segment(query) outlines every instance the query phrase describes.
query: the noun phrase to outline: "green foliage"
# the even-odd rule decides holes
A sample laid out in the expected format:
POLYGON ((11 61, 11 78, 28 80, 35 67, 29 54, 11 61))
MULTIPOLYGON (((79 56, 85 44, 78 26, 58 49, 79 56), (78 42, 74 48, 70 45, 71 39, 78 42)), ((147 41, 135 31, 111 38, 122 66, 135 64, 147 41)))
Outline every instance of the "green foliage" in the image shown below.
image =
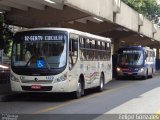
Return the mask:
POLYGON ((160 7, 155 0, 121 0, 137 11, 147 17, 147 18, 155 23, 159 24, 158 16, 159 18, 160 16, 160 7))
POLYGON ((5 19, 3 18, 5 18, 3 14, 0 14, 0 50, 3 49, 4 49, 4 51, 7 55, 10 51, 11 43, 13 35, 13 34, 9 28, 9 26, 5 24, 5 19))

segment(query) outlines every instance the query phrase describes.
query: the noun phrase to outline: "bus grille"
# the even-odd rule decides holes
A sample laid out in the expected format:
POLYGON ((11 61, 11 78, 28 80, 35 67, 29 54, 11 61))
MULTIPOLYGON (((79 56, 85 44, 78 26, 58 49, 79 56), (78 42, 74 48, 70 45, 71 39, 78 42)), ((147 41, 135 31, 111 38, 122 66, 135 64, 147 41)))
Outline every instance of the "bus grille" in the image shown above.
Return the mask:
POLYGON ((28 91, 51 91, 52 90, 52 86, 42 86, 41 89, 31 89, 31 86, 21 86, 23 90, 28 91))
POLYGON ((124 73, 124 75, 125 75, 129 76, 127 75, 132 76, 136 76, 138 74, 136 73, 132 73, 131 75, 127 73, 124 73))
POLYGON ((31 80, 21 80, 22 83, 27 83, 40 84, 48 84, 53 82, 53 80, 41 80, 37 81, 31 80))

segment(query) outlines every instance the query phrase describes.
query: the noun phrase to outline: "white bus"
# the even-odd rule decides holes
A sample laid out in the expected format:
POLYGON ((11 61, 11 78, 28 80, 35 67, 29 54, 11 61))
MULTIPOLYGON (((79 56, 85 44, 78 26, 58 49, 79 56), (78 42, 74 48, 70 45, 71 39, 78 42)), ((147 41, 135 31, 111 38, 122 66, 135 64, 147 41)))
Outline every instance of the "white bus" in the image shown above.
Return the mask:
POLYGON ((111 47, 111 41, 110 39, 71 29, 63 28, 37 28, 19 32, 15 34, 12 48, 11 67, 11 85, 12 91, 19 92, 53 92, 57 93, 62 92, 73 92, 75 97, 78 98, 84 95, 84 90, 90 88, 96 88, 100 91, 103 91, 104 85, 112 79, 112 70, 111 47))

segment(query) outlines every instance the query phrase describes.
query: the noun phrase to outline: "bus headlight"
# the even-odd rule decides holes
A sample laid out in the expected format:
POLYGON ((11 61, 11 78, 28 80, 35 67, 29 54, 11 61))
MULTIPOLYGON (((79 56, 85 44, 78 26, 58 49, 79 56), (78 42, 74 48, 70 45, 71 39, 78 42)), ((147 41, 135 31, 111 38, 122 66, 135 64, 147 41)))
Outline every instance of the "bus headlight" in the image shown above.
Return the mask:
POLYGON ((144 68, 142 68, 138 71, 140 72, 144 72, 144 68))
POLYGON ((19 82, 20 82, 18 78, 17 78, 13 75, 11 73, 11 77, 10 77, 12 81, 19 82))
POLYGON ((61 82, 66 80, 67 78, 67 74, 65 74, 63 75, 58 78, 57 78, 55 82, 61 82))
POLYGON ((117 72, 120 72, 121 70, 118 66, 117 68, 117 72))

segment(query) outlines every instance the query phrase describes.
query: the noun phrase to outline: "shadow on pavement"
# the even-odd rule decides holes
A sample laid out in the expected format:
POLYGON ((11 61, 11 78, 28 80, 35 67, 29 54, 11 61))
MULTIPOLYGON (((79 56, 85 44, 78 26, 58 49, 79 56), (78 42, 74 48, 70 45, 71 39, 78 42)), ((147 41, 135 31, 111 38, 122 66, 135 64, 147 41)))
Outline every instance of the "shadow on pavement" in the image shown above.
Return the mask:
MULTIPOLYGON (((64 101, 74 100, 74 97, 72 93, 12 93, 14 94, 4 95, 1 99, 1 101, 4 102, 12 102, 16 101, 21 102, 27 101, 25 102, 66 102, 64 101)), ((95 89, 87 89, 89 90, 85 90, 85 95, 81 97, 83 98, 86 97, 90 95, 92 95, 98 91, 95 89)))

